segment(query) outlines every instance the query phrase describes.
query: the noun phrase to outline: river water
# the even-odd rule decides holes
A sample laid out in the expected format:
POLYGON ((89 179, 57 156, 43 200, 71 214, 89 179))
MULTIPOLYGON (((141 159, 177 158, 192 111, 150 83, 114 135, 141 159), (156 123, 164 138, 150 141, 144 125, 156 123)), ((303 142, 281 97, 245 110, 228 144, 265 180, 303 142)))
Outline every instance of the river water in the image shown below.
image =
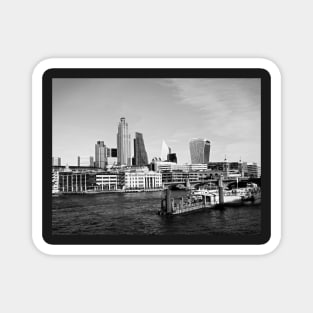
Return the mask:
MULTIPOLYGON (((253 235, 260 234, 261 228, 261 205, 245 205, 238 207, 227 207, 223 210, 211 209, 206 209, 202 211, 190 214, 171 217, 160 216, 156 214, 160 207, 160 202, 164 192, 142 192, 140 193, 109 193, 82 195, 62 195, 58 197, 53 197, 52 206, 52 231, 53 235, 148 235, 152 234, 157 235, 211 235, 221 234, 226 235, 230 234, 239 235, 253 235)), ((181 195, 177 191, 176 196, 181 195)))

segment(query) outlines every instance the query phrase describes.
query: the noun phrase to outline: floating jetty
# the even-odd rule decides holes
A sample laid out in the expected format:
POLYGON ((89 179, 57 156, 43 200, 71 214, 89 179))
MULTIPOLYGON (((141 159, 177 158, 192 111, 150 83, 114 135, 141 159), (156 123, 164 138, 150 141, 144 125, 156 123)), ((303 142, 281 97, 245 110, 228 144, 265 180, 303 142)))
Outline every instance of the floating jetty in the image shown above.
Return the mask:
POLYGON ((179 198, 173 198, 171 189, 167 189, 165 198, 161 200, 161 207, 157 214, 161 215, 165 215, 169 216, 185 214, 191 213, 203 210, 202 209, 223 207, 225 205, 239 204, 243 204, 247 202, 255 203, 255 201, 260 200, 261 202, 261 193, 260 188, 247 188, 240 190, 228 191, 224 192, 223 182, 220 178, 217 190, 196 190, 194 191, 188 190, 185 195, 179 198))
POLYGON ((171 194, 172 194, 171 190, 167 188, 166 193, 166 198, 161 200, 161 208, 158 212, 159 215, 174 215, 185 214, 201 210, 205 208, 208 208, 213 206, 207 196, 201 196, 201 200, 198 196, 196 197, 192 196, 190 193, 185 196, 178 199, 174 199, 171 194))

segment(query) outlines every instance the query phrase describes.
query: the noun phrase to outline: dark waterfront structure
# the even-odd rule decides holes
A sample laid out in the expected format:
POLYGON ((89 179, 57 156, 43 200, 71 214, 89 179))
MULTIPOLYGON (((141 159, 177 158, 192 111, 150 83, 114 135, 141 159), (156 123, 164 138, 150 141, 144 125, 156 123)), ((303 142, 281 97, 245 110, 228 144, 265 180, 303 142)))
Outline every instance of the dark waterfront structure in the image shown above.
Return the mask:
POLYGON ((210 153, 210 141, 200 138, 196 138, 191 140, 189 145, 190 149, 191 161, 192 164, 205 164, 209 163, 210 153))
POLYGON ((148 164, 148 160, 147 153, 145 147, 142 133, 135 132, 134 147, 134 152, 133 165, 140 166, 144 166, 148 164))
POLYGON ((106 146, 105 146, 103 141, 97 141, 96 145, 95 146, 95 167, 104 169, 106 165, 106 159, 107 157, 106 146))

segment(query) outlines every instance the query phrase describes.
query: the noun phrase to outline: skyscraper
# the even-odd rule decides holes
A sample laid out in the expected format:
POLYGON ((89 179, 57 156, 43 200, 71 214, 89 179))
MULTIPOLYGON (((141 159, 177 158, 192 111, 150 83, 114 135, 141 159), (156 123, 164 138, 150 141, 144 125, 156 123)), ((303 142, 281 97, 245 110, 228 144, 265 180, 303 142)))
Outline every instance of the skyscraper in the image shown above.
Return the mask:
POLYGON ((143 136, 141 133, 136 132, 135 134, 134 145, 134 165, 139 166, 144 166, 148 164, 148 159, 147 154, 144 143, 143 136))
POLYGON ((106 146, 105 146, 103 141, 97 141, 96 145, 95 146, 95 167, 102 168, 104 169, 106 165, 106 161, 107 157, 106 158, 107 153, 106 150, 106 146))
POLYGON ((108 168, 112 167, 112 166, 117 164, 117 148, 108 148, 107 146, 107 168, 110 167, 108 168))
POLYGON ((128 135, 128 123, 126 123, 126 121, 124 117, 123 116, 120 120, 118 127, 117 140, 117 160, 119 165, 131 165, 131 152, 130 139, 130 135, 128 135))
POLYGON ((191 140, 189 145, 190 149, 191 161, 192 164, 206 164, 209 162, 210 152, 210 141, 200 138, 196 138, 191 140))
POLYGON ((176 153, 169 153, 167 157, 167 161, 177 163, 177 158, 176 153))
POLYGON ((170 149, 164 140, 162 141, 161 154, 161 159, 162 161, 166 161, 168 156, 168 154, 172 153, 171 152, 170 149))

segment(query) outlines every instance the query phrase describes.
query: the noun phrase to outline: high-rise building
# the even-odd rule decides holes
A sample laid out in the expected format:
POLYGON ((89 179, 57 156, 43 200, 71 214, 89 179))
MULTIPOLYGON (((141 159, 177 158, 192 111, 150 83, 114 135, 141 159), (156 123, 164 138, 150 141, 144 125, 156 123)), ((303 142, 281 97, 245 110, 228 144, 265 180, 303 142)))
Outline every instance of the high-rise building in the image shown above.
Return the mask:
POLYGON ((166 161, 167 160, 168 154, 172 153, 171 152, 171 150, 164 140, 162 141, 161 154, 161 159, 162 161, 166 161))
POLYGON ((148 158, 144 143, 143 137, 142 133, 135 132, 134 145, 134 154, 133 165, 140 166, 144 166, 148 164, 148 158))
POLYGON ((112 166, 117 165, 117 148, 107 148, 107 168, 111 168, 112 166))
POLYGON ((130 136, 128 133, 128 124, 123 116, 120 120, 118 127, 117 140, 117 161, 119 165, 126 165, 130 166, 131 164, 131 151, 130 136))
POLYGON ((176 153, 169 153, 167 157, 167 161, 177 163, 177 158, 176 153))
POLYGON ((94 167, 94 158, 91 156, 78 156, 77 161, 77 166, 80 167, 94 167))
POLYGON ((205 164, 209 163, 210 151, 210 141, 200 138, 196 138, 191 140, 189 145, 190 149, 191 161, 192 164, 205 164))
POLYGON ((59 157, 52 157, 52 166, 61 166, 61 158, 59 157))
POLYGON ((111 151, 111 155, 109 156, 113 157, 117 157, 117 148, 112 148, 110 149, 111 151))
POLYGON ((104 169, 106 165, 107 154, 106 150, 106 146, 105 146, 103 141, 97 141, 96 145, 95 146, 95 167, 104 169))

